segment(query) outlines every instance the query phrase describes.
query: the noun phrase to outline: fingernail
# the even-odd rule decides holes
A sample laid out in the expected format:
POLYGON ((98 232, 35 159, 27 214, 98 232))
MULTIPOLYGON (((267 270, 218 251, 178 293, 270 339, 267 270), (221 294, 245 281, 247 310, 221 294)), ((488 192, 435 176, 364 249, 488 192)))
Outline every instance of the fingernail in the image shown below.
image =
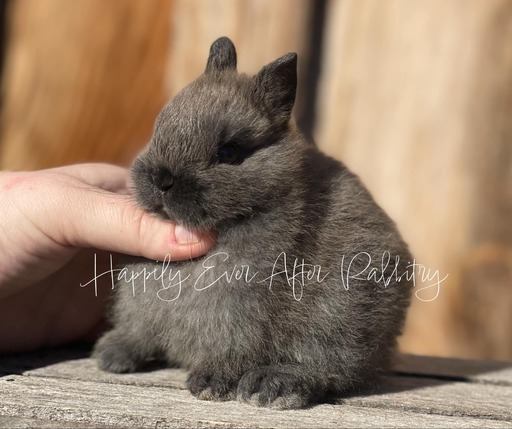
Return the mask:
POLYGON ((194 232, 180 225, 177 225, 175 229, 175 238, 177 243, 182 244, 190 244, 197 243, 201 241, 199 236, 194 232))

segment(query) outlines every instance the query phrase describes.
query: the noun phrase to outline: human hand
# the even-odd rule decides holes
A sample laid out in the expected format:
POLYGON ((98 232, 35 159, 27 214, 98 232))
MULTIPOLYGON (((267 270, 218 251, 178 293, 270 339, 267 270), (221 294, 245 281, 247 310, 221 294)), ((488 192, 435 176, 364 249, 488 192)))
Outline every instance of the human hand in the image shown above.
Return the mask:
POLYGON ((162 260, 169 254, 172 260, 190 259, 206 253, 214 244, 213 235, 192 233, 179 226, 159 219, 139 208, 128 194, 128 171, 122 168, 103 164, 81 164, 34 172, 0 172, 0 191, 2 206, 0 213, 0 354, 62 344, 89 336, 101 324, 111 279, 104 278, 104 287, 100 282, 98 296, 89 288, 79 287, 94 277, 94 253, 100 254, 97 272, 107 271, 105 264, 111 262, 107 252, 144 256, 149 259, 162 260))

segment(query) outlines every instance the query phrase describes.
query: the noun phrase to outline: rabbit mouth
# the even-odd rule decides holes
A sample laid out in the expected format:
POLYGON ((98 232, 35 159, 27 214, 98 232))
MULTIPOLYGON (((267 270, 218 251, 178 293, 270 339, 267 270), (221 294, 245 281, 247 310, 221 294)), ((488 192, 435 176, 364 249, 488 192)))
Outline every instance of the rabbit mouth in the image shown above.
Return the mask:
POLYGON ((180 205, 174 204, 170 207, 163 203, 159 211, 159 215, 166 219, 189 228, 201 231, 210 230, 215 228, 216 222, 204 209, 196 209, 187 205, 180 205))

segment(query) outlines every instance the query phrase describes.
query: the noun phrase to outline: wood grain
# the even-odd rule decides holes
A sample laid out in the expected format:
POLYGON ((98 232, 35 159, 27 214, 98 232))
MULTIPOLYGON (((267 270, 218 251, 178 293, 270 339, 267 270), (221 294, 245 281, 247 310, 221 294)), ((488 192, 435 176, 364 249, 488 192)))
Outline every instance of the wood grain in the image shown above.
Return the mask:
POLYGON ((10 11, 10 29, 3 83, 2 130, 0 137, 0 168, 12 170, 37 169, 77 162, 98 161, 127 164, 147 141, 151 133, 155 117, 164 102, 164 70, 167 59, 169 24, 171 2, 167 0, 105 2, 101 0, 49 0, 42 2, 35 0, 15 0, 10 11))
POLYGON ((96 423, 88 423, 81 421, 59 420, 45 420, 29 417, 4 416, 0 416, 0 428, 5 428, 30 429, 34 428, 47 429, 63 429, 70 428, 91 429, 95 428, 100 429, 105 429, 116 428, 113 426, 100 425, 96 423))
MULTIPOLYGON (((72 381, 49 378, 11 376, 8 381, 0 378, 0 393, 3 399, 0 408, 0 414, 6 416, 29 417, 41 420, 81 422, 121 427, 316 427, 411 427, 511 427, 512 423, 505 418, 495 419, 495 407, 485 413, 492 418, 479 417, 438 415, 432 408, 420 413, 418 408, 404 411, 404 406, 397 408, 387 405, 387 397, 353 400, 361 406, 355 406, 348 402, 343 405, 319 405, 309 409, 293 411, 277 411, 257 408, 235 402, 204 402, 193 398, 188 391, 157 387, 143 387, 101 383, 77 380, 72 381)), ((405 408, 415 401, 421 394, 405 401, 405 408)), ((428 396, 422 403, 428 402, 435 398, 428 396)), ((436 401, 446 399, 437 395, 436 401)))
POLYGON ((475 383, 491 384, 507 386, 512 386, 512 363, 503 361, 493 361, 473 360, 449 358, 429 357, 417 355, 401 355, 397 360, 394 370, 399 373, 411 375, 415 375, 430 376, 431 378, 456 380, 475 383))
POLYGON ((0 397, 0 425, 4 423, 18 427, 77 427, 81 423, 85 428, 94 425, 109 427, 366 427, 512 427, 512 398, 511 365, 500 362, 472 362, 415 356, 403 356, 398 369, 411 375, 387 376, 379 389, 346 398, 333 398, 328 402, 297 411, 279 411, 257 408, 235 402, 206 402, 195 399, 185 388, 186 372, 179 369, 156 369, 133 374, 109 374, 98 370, 94 361, 84 356, 89 352, 85 349, 62 348, 0 358, 0 397), (470 376, 465 379, 461 378, 462 373, 470 376))
POLYGON ((489 242, 504 250, 511 248, 511 147, 512 123, 509 119, 512 112, 511 84, 512 66, 510 40, 512 29, 512 4, 506 1, 420 0, 412 2, 407 0, 331 0, 328 9, 321 83, 317 107, 319 120, 316 135, 318 145, 333 156, 346 162, 363 180, 378 201, 397 223, 418 262, 448 278, 439 287, 419 292, 427 283, 418 282, 402 344, 404 350, 416 353, 511 359, 511 319, 512 275, 508 255, 481 262, 479 281, 471 282, 465 273, 480 245, 489 242))

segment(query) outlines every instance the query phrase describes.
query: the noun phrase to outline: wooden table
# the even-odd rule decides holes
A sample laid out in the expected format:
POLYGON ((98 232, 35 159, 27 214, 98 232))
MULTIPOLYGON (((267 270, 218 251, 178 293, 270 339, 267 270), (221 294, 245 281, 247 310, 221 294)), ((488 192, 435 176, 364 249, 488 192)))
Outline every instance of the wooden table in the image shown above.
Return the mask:
POLYGON ((424 428, 453 427, 512 428, 512 362, 473 361, 424 357, 407 355, 401 357, 394 373, 386 377, 381 388, 363 395, 346 398, 334 398, 328 402, 302 410, 280 411, 257 408, 236 402, 206 402, 195 399, 185 388, 186 371, 178 369, 157 368, 136 374, 117 375, 101 372, 88 356, 89 351, 79 346, 0 358, 0 427, 87 428, 97 427, 102 428, 138 427, 159 428, 192 427, 378 427, 420 427, 424 428))

